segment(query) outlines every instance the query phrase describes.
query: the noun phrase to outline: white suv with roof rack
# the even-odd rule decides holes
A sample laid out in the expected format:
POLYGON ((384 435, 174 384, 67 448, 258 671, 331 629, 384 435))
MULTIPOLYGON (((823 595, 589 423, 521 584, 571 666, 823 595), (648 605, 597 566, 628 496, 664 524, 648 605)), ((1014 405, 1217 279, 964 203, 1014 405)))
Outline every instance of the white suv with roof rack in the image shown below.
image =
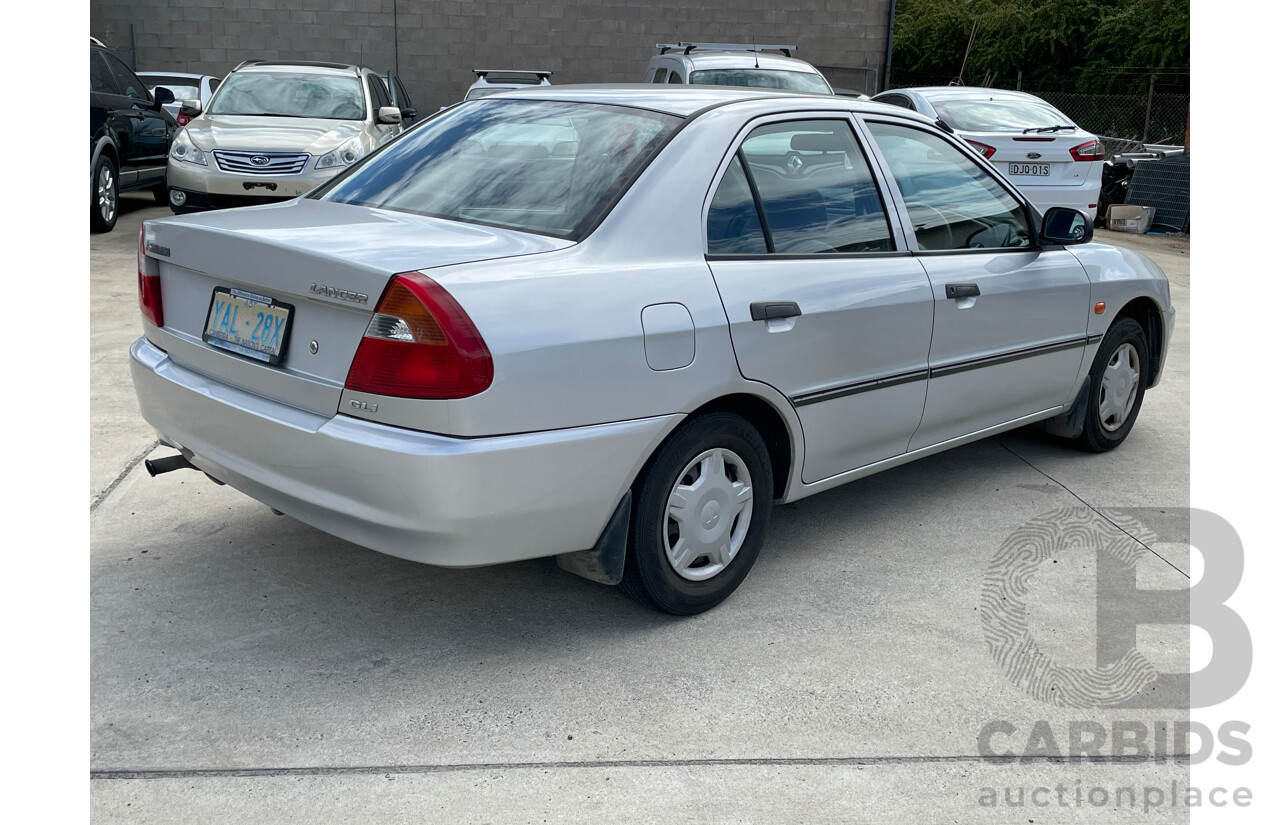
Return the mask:
POLYGON ((796 45, 679 42, 674 44, 656 44, 659 54, 650 59, 644 77, 645 83, 739 86, 828 94, 833 94, 833 90, 823 75, 810 63, 791 57, 796 45))

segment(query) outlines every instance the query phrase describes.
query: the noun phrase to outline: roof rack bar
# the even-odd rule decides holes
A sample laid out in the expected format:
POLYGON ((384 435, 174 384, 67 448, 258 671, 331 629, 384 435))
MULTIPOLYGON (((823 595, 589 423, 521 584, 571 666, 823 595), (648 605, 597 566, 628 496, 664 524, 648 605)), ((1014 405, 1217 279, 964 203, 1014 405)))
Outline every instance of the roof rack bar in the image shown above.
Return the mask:
POLYGON ((472 72, 482 79, 490 73, 500 75, 534 75, 541 79, 548 78, 553 75, 554 71, 538 70, 487 69, 475 68, 472 72))
POLYGON ((695 49, 723 51, 736 51, 759 52, 767 50, 778 51, 789 57, 798 47, 793 44, 763 44, 692 42, 682 42, 674 44, 656 44, 655 48, 660 49, 660 54, 664 54, 671 50, 682 50, 686 55, 695 49))
POLYGON ((332 62, 318 61, 296 60, 251 59, 243 61, 232 70, 233 72, 247 66, 271 65, 286 66, 299 66, 341 69, 347 69, 359 72, 359 67, 353 64, 345 64, 332 62))

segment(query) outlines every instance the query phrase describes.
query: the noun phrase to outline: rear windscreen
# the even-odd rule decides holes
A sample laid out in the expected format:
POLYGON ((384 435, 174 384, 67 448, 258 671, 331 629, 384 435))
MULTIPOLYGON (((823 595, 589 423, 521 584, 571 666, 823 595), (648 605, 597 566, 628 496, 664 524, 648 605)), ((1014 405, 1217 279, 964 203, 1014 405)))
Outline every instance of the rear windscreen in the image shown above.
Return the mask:
POLYGON ((929 100, 940 117, 954 128, 964 131, 1001 132, 1021 132, 1027 129, 1074 125, 1066 116, 1044 103, 1033 101, 982 98, 984 99, 929 100))
POLYGON ((680 118, 639 109, 586 103, 490 99, 460 104, 407 133, 317 196, 327 200, 510 228, 577 240, 601 218, 680 123, 680 118))
POLYGON ((737 86, 831 94, 831 89, 821 75, 805 72, 759 69, 717 69, 694 71, 690 77, 690 83, 696 85, 737 86))

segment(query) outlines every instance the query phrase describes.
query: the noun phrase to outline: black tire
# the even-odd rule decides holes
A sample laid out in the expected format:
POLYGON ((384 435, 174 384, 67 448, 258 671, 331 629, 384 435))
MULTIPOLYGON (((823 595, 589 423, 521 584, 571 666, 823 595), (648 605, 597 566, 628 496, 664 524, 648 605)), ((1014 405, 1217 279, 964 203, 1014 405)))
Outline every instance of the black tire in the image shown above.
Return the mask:
POLYGON ((115 226, 119 212, 119 188, 118 170, 113 160, 107 154, 101 154, 94 164, 91 173, 91 231, 101 233, 111 231, 115 226))
MULTIPOLYGON (((710 413, 686 422, 659 448, 633 487, 634 501, 622 591, 645 607, 675 615, 693 615, 714 607, 730 595, 747 576, 760 551, 769 520, 773 494, 772 469, 768 450, 761 436, 747 420, 730 413, 710 413), (708 539, 727 548, 741 542, 726 564, 706 554, 684 558, 686 576, 679 573, 667 553, 674 529, 678 544, 681 527, 668 517, 668 502, 680 481, 688 482, 699 470, 690 466, 693 461, 711 450, 724 459, 724 481, 733 485, 744 484, 743 469, 750 480, 750 515, 745 508, 718 528, 728 536, 708 539), (746 517, 745 533, 739 535, 740 520, 746 517), (687 576, 710 575, 703 580, 692 580, 687 576)), ((697 517, 718 522, 725 504, 714 490, 698 494, 697 517)), ((720 535, 708 529, 704 535, 720 535)))
POLYGON ((1119 446, 1129 434, 1141 408, 1150 374, 1149 348, 1145 334, 1140 324, 1130 317, 1120 317, 1109 329, 1098 350, 1089 374, 1090 384, 1083 430, 1073 442, 1078 448, 1094 452, 1104 452, 1119 446), (1120 369, 1122 360, 1130 362, 1129 372, 1137 371, 1136 386, 1130 387, 1125 383, 1122 388, 1132 390, 1132 403, 1126 403, 1127 395, 1122 399, 1118 393, 1108 406, 1109 415, 1104 415, 1103 406, 1109 397, 1108 382, 1103 380, 1109 367, 1120 369), (1125 410, 1123 414, 1116 412, 1117 408, 1125 410), (1131 363, 1136 360, 1136 371, 1131 363))

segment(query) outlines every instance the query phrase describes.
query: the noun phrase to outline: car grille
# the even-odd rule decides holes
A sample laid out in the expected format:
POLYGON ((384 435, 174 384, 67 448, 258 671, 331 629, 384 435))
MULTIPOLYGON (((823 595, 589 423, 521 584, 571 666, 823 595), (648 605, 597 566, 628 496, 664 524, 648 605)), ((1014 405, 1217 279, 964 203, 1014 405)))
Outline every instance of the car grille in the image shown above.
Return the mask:
POLYGON ((236 151, 213 150, 213 154, 221 171, 242 174, 269 175, 284 175, 301 173, 311 155, 305 153, 240 152, 236 151))

